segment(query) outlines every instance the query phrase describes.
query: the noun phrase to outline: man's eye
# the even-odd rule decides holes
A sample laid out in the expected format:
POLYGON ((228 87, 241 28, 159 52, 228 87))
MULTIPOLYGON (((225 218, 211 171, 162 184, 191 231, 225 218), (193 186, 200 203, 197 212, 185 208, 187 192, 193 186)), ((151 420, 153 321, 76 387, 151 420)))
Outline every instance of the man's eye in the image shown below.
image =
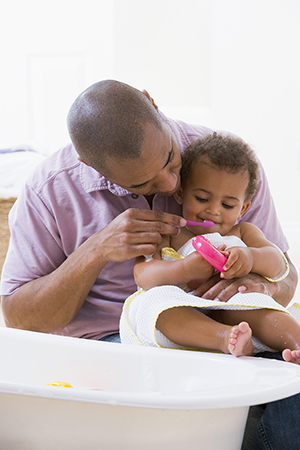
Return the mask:
POLYGON ((165 167, 167 166, 173 161, 174 157, 174 152, 172 149, 169 153, 167 162, 165 166, 165 167))
POLYGON ((139 186, 135 186, 134 189, 137 190, 142 189, 146 187, 146 184, 139 186))

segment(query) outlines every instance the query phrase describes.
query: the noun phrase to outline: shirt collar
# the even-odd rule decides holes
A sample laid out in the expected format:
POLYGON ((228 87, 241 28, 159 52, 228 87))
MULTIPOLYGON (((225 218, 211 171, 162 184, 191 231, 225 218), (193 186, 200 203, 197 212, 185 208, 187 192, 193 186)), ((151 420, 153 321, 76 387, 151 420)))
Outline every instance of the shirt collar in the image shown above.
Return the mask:
POLYGON ((113 194, 119 196, 124 196, 132 193, 131 192, 121 187, 116 184, 112 183, 108 180, 100 173, 91 167, 81 162, 80 167, 80 180, 85 191, 88 193, 101 190, 109 190, 113 194))

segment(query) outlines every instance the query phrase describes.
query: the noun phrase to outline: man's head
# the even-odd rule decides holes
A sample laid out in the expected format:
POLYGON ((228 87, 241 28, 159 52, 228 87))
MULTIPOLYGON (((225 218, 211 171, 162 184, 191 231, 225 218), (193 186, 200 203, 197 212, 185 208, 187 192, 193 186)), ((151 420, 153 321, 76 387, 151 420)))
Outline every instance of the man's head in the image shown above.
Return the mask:
POLYGON ((79 155, 84 162, 107 176, 107 157, 115 159, 119 162, 130 159, 140 158, 141 148, 144 138, 144 128, 146 124, 151 124, 158 130, 162 130, 163 121, 157 111, 147 97, 140 91, 126 84, 112 80, 105 80, 94 84, 80 94, 71 107, 68 116, 68 127, 71 139, 79 155))
POLYGON ((179 173, 181 165, 181 160, 178 146, 170 129, 146 95, 140 91, 121 82, 110 80, 105 80, 92 85, 77 98, 71 107, 68 116, 68 127, 71 139, 82 161, 91 166, 111 181, 131 191, 144 195, 159 193, 167 195, 172 194, 179 182, 179 173))

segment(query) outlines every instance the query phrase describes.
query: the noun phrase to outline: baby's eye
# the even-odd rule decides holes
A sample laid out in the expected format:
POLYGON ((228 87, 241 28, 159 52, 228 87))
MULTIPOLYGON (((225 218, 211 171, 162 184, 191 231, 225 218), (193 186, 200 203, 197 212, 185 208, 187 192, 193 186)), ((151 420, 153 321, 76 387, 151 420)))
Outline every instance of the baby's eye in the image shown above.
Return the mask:
POLYGON ((225 203, 222 203, 222 206, 226 209, 233 209, 234 207, 234 205, 230 205, 225 203))
POLYGON ((198 197, 200 196, 195 196, 195 198, 198 202, 203 203, 207 202, 208 200, 206 198, 198 197))

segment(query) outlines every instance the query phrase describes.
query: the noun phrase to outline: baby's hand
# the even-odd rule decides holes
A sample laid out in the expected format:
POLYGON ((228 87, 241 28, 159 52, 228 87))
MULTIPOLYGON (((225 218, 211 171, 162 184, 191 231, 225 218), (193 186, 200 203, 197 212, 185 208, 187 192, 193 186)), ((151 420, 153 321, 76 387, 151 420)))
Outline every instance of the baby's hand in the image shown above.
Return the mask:
POLYGON ((253 265, 253 261, 251 253, 248 248, 244 247, 233 247, 228 249, 224 254, 227 253, 229 258, 224 266, 224 271, 220 275, 221 278, 228 279, 242 277, 246 275, 251 272, 253 265))
POLYGON ((195 251, 189 255, 183 260, 184 264, 184 269, 190 280, 195 279, 208 279, 214 274, 215 270, 199 253, 195 251))

